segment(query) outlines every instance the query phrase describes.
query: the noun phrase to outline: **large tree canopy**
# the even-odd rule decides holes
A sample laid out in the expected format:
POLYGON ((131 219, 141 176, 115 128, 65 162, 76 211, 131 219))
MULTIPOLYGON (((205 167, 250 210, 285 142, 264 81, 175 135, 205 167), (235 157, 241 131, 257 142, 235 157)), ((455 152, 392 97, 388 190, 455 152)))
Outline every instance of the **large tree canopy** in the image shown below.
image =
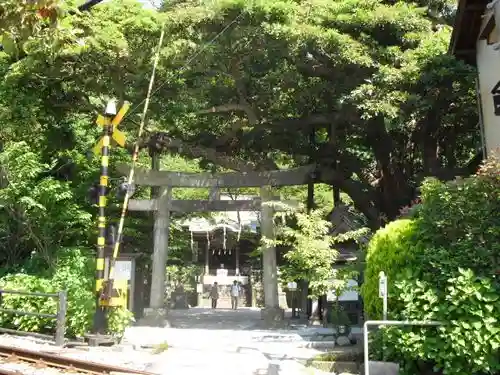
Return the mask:
MULTIPOLYGON (((414 198, 416 185, 427 175, 449 178, 474 171, 478 146, 476 109, 472 70, 446 54, 451 29, 440 21, 447 16, 446 2, 431 10, 425 4, 371 0, 281 0, 270 2, 234 0, 167 2, 161 12, 145 9, 133 1, 115 1, 96 6, 89 12, 61 12, 57 21, 40 18, 36 27, 30 24, 31 34, 14 50, 0 55, 0 121, 3 125, 0 141, 22 138, 45 149, 46 155, 51 156, 65 149, 77 148, 81 152, 90 147, 97 134, 92 122, 106 97, 113 96, 131 101, 135 109, 125 122, 129 130, 135 130, 140 105, 146 93, 152 59, 163 23, 167 37, 162 48, 156 87, 149 114, 148 135, 154 142, 144 142, 205 160, 225 168, 239 170, 282 168, 311 163, 317 164, 316 181, 333 185, 346 193, 374 226, 397 215, 400 208, 414 198)), ((20 40, 19 27, 1 28, 14 40, 20 40)))

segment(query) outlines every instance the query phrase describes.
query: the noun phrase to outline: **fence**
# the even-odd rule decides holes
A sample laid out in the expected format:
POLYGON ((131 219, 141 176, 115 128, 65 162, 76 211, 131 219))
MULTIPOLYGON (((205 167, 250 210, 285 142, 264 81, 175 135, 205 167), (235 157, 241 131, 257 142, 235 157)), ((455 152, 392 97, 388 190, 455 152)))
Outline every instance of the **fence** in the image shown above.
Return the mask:
MULTIPOLYGON (((28 316, 40 317, 56 319, 56 330, 54 338, 56 345, 63 346, 65 342, 65 337, 64 339, 66 321, 67 303, 67 295, 66 291, 61 291, 57 293, 49 293, 29 292, 9 290, 4 290, 0 289, 0 312, 28 316), (28 312, 17 310, 1 308, 4 293, 5 294, 13 294, 26 296, 30 296, 50 298, 54 298, 58 299, 57 312, 56 314, 48 314, 32 312, 28 312)), ((4 328, 0 328, 0 331, 11 333, 11 332, 18 333, 25 333, 27 332, 18 331, 4 328)), ((39 334, 37 336, 47 336, 39 334)))

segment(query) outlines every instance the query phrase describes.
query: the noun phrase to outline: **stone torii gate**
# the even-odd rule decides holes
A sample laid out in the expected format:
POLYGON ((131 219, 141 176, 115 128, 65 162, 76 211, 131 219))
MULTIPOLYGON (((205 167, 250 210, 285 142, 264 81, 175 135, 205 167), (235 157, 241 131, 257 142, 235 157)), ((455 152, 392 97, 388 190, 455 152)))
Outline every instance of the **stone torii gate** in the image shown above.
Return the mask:
MULTIPOLYGON (((163 171, 140 168, 136 168, 134 182, 139 185, 155 187, 159 188, 155 199, 145 200, 129 200, 129 211, 155 211, 154 228, 154 243, 150 301, 149 309, 145 309, 145 324, 162 325, 167 324, 164 303, 165 272, 167 260, 170 219, 171 212, 254 211, 261 210, 261 235, 266 238, 274 239, 273 218, 274 205, 265 203, 270 203, 276 200, 272 193, 272 187, 299 185, 310 183, 310 177, 316 166, 312 165, 279 171, 252 172, 244 173, 235 172, 219 173, 192 173, 163 171), (243 187, 260 187, 260 199, 227 201, 228 200, 216 200, 216 191, 220 188, 240 188, 243 187), (174 188, 209 188, 211 192, 209 200, 172 200, 172 190, 174 188)), ((264 248, 262 255, 264 296, 265 307, 262 311, 262 318, 270 321, 283 319, 283 311, 279 306, 276 256, 275 247, 270 245, 264 248)), ((118 165, 118 170, 121 174, 128 175, 130 167, 123 165, 118 165)))

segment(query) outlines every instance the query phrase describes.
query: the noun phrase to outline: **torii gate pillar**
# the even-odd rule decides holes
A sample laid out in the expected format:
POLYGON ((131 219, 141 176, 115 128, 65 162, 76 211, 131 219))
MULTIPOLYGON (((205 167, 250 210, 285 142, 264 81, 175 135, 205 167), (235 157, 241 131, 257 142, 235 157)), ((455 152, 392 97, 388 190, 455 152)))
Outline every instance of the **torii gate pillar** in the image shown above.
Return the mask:
POLYGON ((264 292, 264 307, 261 311, 261 317, 266 323, 270 323, 274 321, 280 321, 284 319, 284 310, 280 308, 279 304, 278 285, 276 250, 273 243, 275 238, 274 227, 274 210, 272 206, 266 203, 272 201, 272 192, 270 187, 263 187, 260 189, 261 195, 261 234, 265 242, 262 252, 263 282, 264 292))

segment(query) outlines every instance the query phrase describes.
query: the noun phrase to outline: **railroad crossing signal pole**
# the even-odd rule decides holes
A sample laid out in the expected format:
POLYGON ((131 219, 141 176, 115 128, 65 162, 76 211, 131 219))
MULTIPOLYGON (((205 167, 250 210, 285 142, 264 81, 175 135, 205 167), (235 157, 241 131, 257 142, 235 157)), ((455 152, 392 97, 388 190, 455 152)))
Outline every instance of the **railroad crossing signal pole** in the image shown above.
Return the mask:
POLYGON ((104 289, 106 277, 105 272, 106 223, 105 209, 107 204, 107 193, 109 178, 108 172, 110 148, 112 139, 119 145, 124 147, 125 143, 125 135, 117 128, 130 106, 126 101, 117 114, 115 101, 108 101, 104 115, 99 115, 96 123, 103 128, 102 137, 94 148, 94 154, 101 154, 101 172, 99 184, 98 199, 98 229, 97 248, 96 271, 95 275, 96 281, 95 287, 96 299, 96 307, 93 324, 93 333, 104 333, 107 325, 106 316, 108 304, 105 302, 110 298, 106 294, 104 289))

